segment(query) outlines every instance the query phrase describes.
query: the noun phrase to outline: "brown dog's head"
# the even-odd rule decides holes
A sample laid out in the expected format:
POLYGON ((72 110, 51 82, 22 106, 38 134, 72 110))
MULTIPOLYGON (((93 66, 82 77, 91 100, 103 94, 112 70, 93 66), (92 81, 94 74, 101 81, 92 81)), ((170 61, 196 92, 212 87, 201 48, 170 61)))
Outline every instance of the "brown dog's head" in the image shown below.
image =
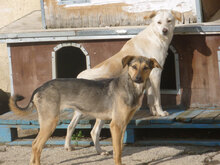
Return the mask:
POLYGON ((123 58, 122 61, 123 69, 127 64, 128 66, 128 73, 133 81, 136 83, 145 83, 148 78, 149 78, 150 73, 154 67, 163 69, 162 68, 156 60, 157 59, 151 58, 150 59, 142 56, 130 56, 130 55, 123 58))

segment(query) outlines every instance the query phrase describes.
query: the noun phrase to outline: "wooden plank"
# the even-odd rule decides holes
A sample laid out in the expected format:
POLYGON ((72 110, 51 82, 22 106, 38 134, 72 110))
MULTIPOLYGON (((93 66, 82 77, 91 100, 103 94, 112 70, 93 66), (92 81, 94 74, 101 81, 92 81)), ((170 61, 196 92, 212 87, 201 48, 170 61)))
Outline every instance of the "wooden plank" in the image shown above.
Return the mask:
POLYGON ((149 124, 149 119, 153 118, 155 117, 151 115, 149 111, 144 110, 140 110, 136 112, 133 118, 130 122, 129 125, 145 125, 149 124))
POLYGON ((146 125, 153 124, 169 124, 174 122, 177 115, 178 116, 181 112, 182 114, 183 110, 169 110, 169 114, 170 114, 169 116, 161 117, 153 116, 149 114, 145 113, 147 114, 142 114, 142 117, 141 118, 137 118, 135 122, 136 126, 146 125))
POLYGON ((15 115, 11 112, 7 112, 9 113, 6 113, 0 116, 0 124, 16 124, 16 120, 10 119, 15 115))
POLYGON ((148 117, 152 117, 152 116, 149 111, 150 110, 138 110, 134 115, 134 116, 132 120, 138 120, 143 119, 148 117))
POLYGON ((192 119, 204 111, 205 110, 187 110, 183 112, 175 118, 177 119, 176 120, 180 122, 183 122, 188 123, 192 121, 192 119))
POLYGON ((30 122, 27 118, 26 120, 25 117, 15 115, 13 112, 10 112, 6 113, 0 116, 0 124, 21 124, 25 125, 26 124, 30 124, 30 122))
POLYGON ((216 118, 219 114, 220 116, 220 110, 206 110, 204 111, 193 119, 192 122, 193 123, 201 123, 212 124, 214 122, 214 118, 216 118))
MULTIPOLYGON (((179 144, 178 145, 184 144, 185 145, 192 145, 209 146, 220 146, 220 141, 218 140, 183 140, 176 139, 172 140, 160 140, 136 141, 135 144, 140 145, 166 145, 168 144, 175 145, 179 144)), ((33 140, 31 139, 29 140, 21 140, 23 141, 17 140, 6 144, 9 145, 30 145, 31 147, 33 140)), ((77 142, 75 141, 71 141, 72 146, 77 144, 81 146, 85 146, 94 145, 92 141, 88 140, 89 141, 81 140, 77 142)), ((64 145, 65 141, 66 140, 48 140, 46 143, 46 144, 51 145, 64 145)), ((110 141, 100 141, 100 144, 103 145, 112 145, 112 142, 110 141)))
POLYGON ((220 115, 219 115, 213 119, 213 123, 215 124, 219 124, 220 122, 220 115))
POLYGON ((184 110, 173 110, 175 111, 171 111, 169 116, 162 117, 151 119, 150 122, 152 124, 169 124, 174 122, 176 118, 176 116, 180 115, 184 110))

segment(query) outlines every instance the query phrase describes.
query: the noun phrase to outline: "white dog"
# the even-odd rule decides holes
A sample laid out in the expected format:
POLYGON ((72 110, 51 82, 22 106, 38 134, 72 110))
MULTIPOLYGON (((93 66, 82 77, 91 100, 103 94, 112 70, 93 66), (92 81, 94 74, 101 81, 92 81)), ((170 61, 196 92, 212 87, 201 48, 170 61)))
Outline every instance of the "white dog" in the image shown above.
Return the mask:
MULTIPOLYGON (((78 76, 78 78, 91 79, 110 78, 117 77, 122 71, 122 66, 121 62, 122 58, 129 54, 148 57, 149 58, 155 58, 162 67, 164 66, 165 60, 167 56, 167 52, 168 48, 173 36, 173 32, 175 27, 175 18, 181 21, 181 16, 177 16, 177 13, 170 11, 162 10, 164 11, 159 11, 153 15, 152 23, 146 27, 146 29, 141 32, 137 35, 125 43, 121 50, 113 56, 91 69, 86 70, 82 72, 78 76)), ((148 104, 152 115, 163 116, 169 115, 166 111, 163 111, 161 106, 160 91, 160 85, 161 75, 162 69, 154 68, 151 73, 146 87, 148 98, 148 104)), ((96 122, 91 134, 93 140, 98 154, 106 154, 106 152, 102 151, 100 147, 99 140, 100 132, 103 125, 105 122, 97 118, 96 122)), ((67 130, 67 133, 71 133, 74 131, 75 127, 79 120, 80 115, 76 113, 67 130)), ((70 139, 66 137, 65 148, 71 151, 70 139)))

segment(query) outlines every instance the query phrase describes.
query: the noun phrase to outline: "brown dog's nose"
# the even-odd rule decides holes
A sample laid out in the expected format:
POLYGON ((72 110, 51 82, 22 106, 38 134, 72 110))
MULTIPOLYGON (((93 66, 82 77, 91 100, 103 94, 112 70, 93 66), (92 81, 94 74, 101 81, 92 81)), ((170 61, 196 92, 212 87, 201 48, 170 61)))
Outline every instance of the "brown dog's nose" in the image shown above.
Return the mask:
POLYGON ((139 76, 136 76, 135 82, 138 83, 143 83, 142 77, 138 75, 139 76))
POLYGON ((162 31, 165 36, 168 32, 168 29, 167 28, 163 28, 163 30, 162 31))

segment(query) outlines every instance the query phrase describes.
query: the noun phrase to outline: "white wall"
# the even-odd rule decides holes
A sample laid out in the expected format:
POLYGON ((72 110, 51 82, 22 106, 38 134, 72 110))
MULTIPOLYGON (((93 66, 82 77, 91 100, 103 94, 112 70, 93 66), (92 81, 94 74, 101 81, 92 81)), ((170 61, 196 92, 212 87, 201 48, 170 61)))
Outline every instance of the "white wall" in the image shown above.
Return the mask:
MULTIPOLYGON (((10 23, 18 19, 31 12, 35 10, 40 10, 40 0, 0 0, 0 28, 5 26, 10 23)), ((10 92, 10 87, 9 68, 7 50, 6 44, 0 44, 0 90, 2 90, 6 92, 10 92)))

